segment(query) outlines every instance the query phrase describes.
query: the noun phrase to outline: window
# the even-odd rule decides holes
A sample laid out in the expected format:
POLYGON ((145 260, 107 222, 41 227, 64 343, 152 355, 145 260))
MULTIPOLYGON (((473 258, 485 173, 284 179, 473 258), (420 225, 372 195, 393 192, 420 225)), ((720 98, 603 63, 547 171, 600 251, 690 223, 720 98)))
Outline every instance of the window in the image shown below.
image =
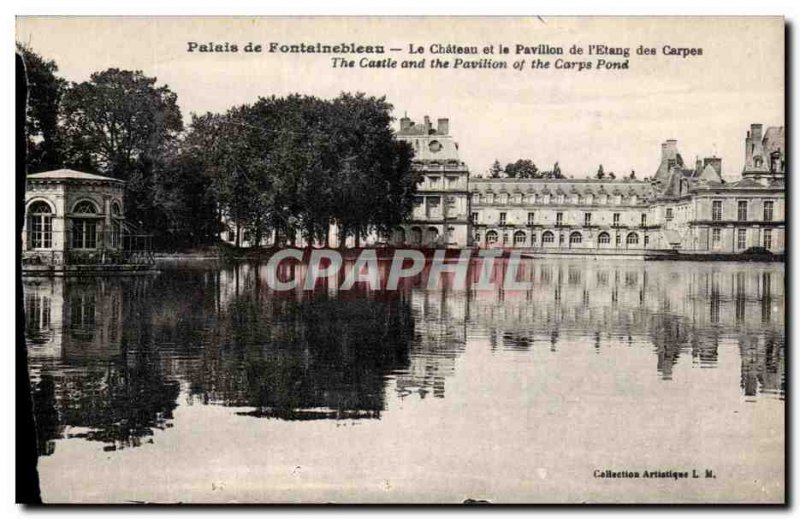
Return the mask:
POLYGON ((96 221, 88 219, 76 219, 78 218, 72 220, 72 248, 79 249, 92 249, 96 248, 96 221))
MULTIPOLYGON (((97 245, 97 221, 91 218, 72 217, 72 248, 79 249, 94 249, 97 245)), ((95 205, 89 201, 80 201, 73 209, 73 214, 84 215, 93 215, 97 213, 95 205)))
POLYGON ((52 214, 48 204, 41 201, 36 201, 29 208, 29 219, 28 223, 29 241, 29 248, 34 249, 48 249, 52 247, 52 214))
POLYGON ((609 244, 610 242, 610 236, 607 232, 603 232, 599 234, 598 238, 598 242, 601 244, 609 244))
POLYGON ((121 223, 118 218, 121 218, 121 211, 120 206, 117 202, 113 202, 111 206, 112 219, 111 226, 111 246, 114 248, 119 248, 120 244, 121 227, 121 223))
POLYGON ((665 219, 666 221, 670 221, 673 220, 674 217, 673 212, 673 208, 666 208, 665 215, 665 219))
POLYGON ((416 245, 420 245, 422 242, 422 232, 421 228, 417 227, 412 227, 411 232, 411 238, 412 244, 416 245))
POLYGON ((712 229, 712 246, 715 247, 719 247, 721 242, 721 231, 719 228, 716 228, 712 229))
POLYGON ((509 240, 509 238, 508 233, 503 233, 503 245, 507 245, 509 240))
POLYGON ((557 214, 556 212, 556 225, 559 226, 563 224, 563 214, 562 212, 558 212, 557 214))
POLYGON ((642 227, 646 227, 647 225, 647 214, 643 213, 642 215, 641 213, 641 225, 642 227))
POLYGON ((486 240, 487 244, 491 245, 496 243, 498 240, 498 233, 495 231, 488 231, 486 234, 486 240))
POLYGON ((746 246, 746 229, 738 229, 737 232, 737 249, 744 249, 746 246))
POLYGON ((545 244, 553 243, 554 241, 554 234, 550 231, 545 231, 542 235, 542 243, 545 244))
POLYGON ((430 216, 438 216, 440 211, 440 201, 441 203, 440 197, 427 197, 427 214, 430 218, 430 216))
POLYGON ((499 215, 499 224, 502 225, 506 225, 506 214, 505 212, 501 212, 499 215))
POLYGON ((626 242, 627 245, 638 245, 639 243, 639 239, 638 234, 632 232, 627 235, 626 242))
POLYGON ((524 245, 526 241, 526 237, 525 233, 521 231, 518 231, 514 233, 514 244, 515 246, 519 246, 524 245))
POLYGON ((772 248, 772 230, 770 229, 765 229, 763 233, 763 244, 764 248, 768 250, 772 248))
POLYGON ((615 226, 619 226, 620 222, 620 213, 613 213, 613 225, 615 226))
POLYGON ((780 151, 774 151, 770 156, 770 172, 775 173, 779 172, 783 170, 780 151))
POLYGON ((92 202, 84 200, 76 204, 73 210, 73 213, 78 214, 96 214, 97 210, 95 206, 92 202))
POLYGON ((535 220, 535 213, 533 212, 529 212, 527 216, 527 219, 528 225, 533 225, 535 220))
POLYGON ((424 197, 419 196, 415 196, 414 198, 414 202, 415 206, 422 206, 424 202, 424 197))
POLYGON ((772 221, 773 219, 774 202, 772 201, 765 201, 764 204, 764 215, 763 217, 764 221, 772 221))
POLYGON ((535 233, 533 234, 531 234, 531 245, 535 245, 537 240, 537 237, 535 233))
POLYGON ((475 212, 471 213, 471 219, 472 223, 478 223, 478 212, 475 212))
POLYGON ((111 226, 111 248, 119 248, 120 244, 121 226, 118 221, 112 221, 111 226))
POLYGON ((616 247, 620 247, 621 243, 621 235, 617 234, 615 238, 615 243, 616 247))
POLYGON ((747 221, 748 203, 747 201, 738 201, 737 208, 737 217, 738 221, 747 221))
POLYGON ((587 212, 588 213, 584 213, 584 225, 586 226, 591 226, 592 214, 587 212))
POLYGON ((579 244, 582 242, 582 237, 581 233, 576 231, 576 232, 571 233, 569 237, 569 241, 570 245, 579 244))
POLYGON ((712 201, 712 221, 722 221, 722 201, 718 200, 712 201))
POLYGON ((645 235, 644 240, 644 244, 646 248, 649 244, 649 236, 645 235))

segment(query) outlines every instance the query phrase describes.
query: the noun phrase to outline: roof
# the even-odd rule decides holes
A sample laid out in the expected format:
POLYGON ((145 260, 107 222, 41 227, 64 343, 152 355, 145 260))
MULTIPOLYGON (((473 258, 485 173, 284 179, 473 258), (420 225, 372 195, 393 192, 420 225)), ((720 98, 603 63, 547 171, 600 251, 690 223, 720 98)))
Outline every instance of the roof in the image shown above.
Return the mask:
POLYGON ((70 169, 60 169, 27 175, 27 178, 32 179, 74 180, 125 182, 121 180, 109 177, 88 173, 78 171, 70 169))
POLYGON ((642 197, 652 194, 653 190, 650 182, 630 180, 566 179, 525 179, 503 178, 470 178, 470 191, 474 193, 493 192, 522 192, 544 194, 577 194, 581 195, 598 194, 624 194, 628 196, 635 195, 642 197))

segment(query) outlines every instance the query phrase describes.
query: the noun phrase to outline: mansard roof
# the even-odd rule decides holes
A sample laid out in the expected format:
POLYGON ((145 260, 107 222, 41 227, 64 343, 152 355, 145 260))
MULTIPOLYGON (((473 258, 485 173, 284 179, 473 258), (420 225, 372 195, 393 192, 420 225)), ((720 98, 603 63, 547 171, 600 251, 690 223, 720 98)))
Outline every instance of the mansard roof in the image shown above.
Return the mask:
POLYGON ((498 178, 470 178, 470 191, 478 193, 496 192, 503 189, 513 189, 517 192, 523 190, 528 193, 535 194, 568 194, 584 196, 588 195, 607 194, 613 191, 617 194, 624 194, 631 196, 645 197, 652 193, 653 188, 650 182, 624 179, 615 180, 581 179, 520 179, 498 178))

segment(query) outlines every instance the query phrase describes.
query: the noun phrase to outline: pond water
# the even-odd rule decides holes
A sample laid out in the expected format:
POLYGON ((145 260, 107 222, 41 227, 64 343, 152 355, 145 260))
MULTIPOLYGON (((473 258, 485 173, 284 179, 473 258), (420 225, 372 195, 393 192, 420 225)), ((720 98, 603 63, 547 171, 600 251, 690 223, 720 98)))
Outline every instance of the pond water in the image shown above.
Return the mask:
POLYGON ((24 279, 26 331, 40 455, 39 472, 45 502, 460 502, 469 499, 509 502, 779 502, 784 500, 785 329, 783 264, 559 260, 525 260, 521 272, 534 286, 526 290, 449 290, 412 282, 398 291, 336 291, 323 285, 314 291, 272 292, 264 282, 264 264, 176 263, 148 276, 102 278, 24 279), (609 471, 641 477, 601 477, 609 471), (645 471, 661 472, 662 477, 644 477, 645 471))

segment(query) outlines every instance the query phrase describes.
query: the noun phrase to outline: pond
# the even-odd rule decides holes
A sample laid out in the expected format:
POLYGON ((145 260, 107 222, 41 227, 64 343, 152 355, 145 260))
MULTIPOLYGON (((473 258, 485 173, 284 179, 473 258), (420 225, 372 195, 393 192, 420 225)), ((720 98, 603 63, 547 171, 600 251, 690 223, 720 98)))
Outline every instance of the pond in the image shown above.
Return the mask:
POLYGON ((272 292, 264 281, 263 263, 176 262, 146 276, 24 279, 26 332, 40 456, 38 465, 44 502, 434 502, 459 503, 469 499, 509 502, 778 502, 784 499, 785 338, 784 264, 705 263, 546 259, 524 260, 520 272, 533 286, 525 290, 429 288, 413 281, 397 291, 335 290, 321 285, 312 291, 272 292))

